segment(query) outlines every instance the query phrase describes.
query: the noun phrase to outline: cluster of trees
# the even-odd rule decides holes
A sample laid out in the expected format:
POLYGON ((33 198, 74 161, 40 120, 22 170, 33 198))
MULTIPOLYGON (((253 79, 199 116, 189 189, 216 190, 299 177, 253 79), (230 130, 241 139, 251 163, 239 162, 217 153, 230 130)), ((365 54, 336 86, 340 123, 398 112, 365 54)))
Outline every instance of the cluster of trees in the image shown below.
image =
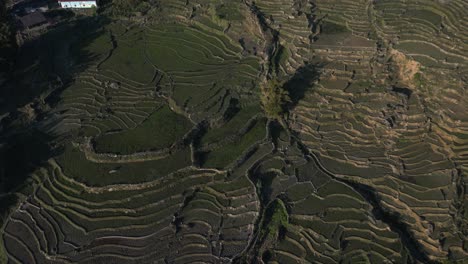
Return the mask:
POLYGON ((111 15, 116 16, 131 16, 139 13, 143 15, 150 11, 152 8, 159 7, 158 0, 112 0, 112 4, 110 8, 109 8, 111 15))
POLYGON ((6 38, 7 33, 9 32, 9 28, 7 24, 7 14, 6 3, 2 3, 1 5, 0 3, 0 47, 3 47, 6 43, 7 45, 6 40, 9 38, 6 38))
POLYGON ((288 90, 285 87, 285 81, 280 81, 277 77, 269 80, 261 86, 261 95, 260 97, 263 108, 268 118, 275 119, 280 119, 284 116, 287 111, 287 108, 291 101, 288 90))
POLYGON ((4 3, 0 3, 0 74, 6 71, 10 68, 11 64, 14 54, 14 50, 16 46, 14 35, 14 31, 11 25, 11 22, 8 15, 6 6, 7 2, 5 1, 1 1, 4 3))

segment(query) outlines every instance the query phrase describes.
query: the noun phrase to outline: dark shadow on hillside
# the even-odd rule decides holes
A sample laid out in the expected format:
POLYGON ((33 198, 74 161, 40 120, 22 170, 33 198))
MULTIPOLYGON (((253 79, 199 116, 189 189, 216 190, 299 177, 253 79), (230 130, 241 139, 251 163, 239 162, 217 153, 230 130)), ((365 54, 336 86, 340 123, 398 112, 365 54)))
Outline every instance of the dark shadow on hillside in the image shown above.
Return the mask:
POLYGON ((296 71, 292 77, 285 83, 284 87, 289 93, 291 100, 290 108, 296 106, 299 101, 304 98, 305 94, 308 90, 312 89, 316 81, 318 81, 320 76, 321 70, 323 68, 323 64, 306 64, 298 69, 296 71))
POLYGON ((53 146, 54 137, 37 130, 32 129, 20 134, 13 135, 7 138, 7 142, 1 141, 0 152, 0 209, 0 217, 3 216, 5 210, 16 202, 16 198, 12 193, 19 191, 25 187, 25 183, 31 173, 32 173, 38 168, 46 163, 48 159, 55 155, 60 153, 61 148, 53 146))
POLYGON ((8 209, 17 202, 14 192, 23 192, 29 195, 30 189, 28 189, 30 175, 46 164, 49 159, 61 153, 62 149, 59 142, 69 135, 56 136, 40 129, 48 114, 58 101, 62 91, 68 87, 73 81, 74 76, 78 75, 93 65, 98 55, 90 53, 83 48, 87 46, 103 33, 103 28, 109 21, 103 18, 91 17, 84 17, 71 21, 64 22, 50 29, 40 37, 24 44, 18 52, 15 63, 14 73, 0 88, 0 97, 6 104, 0 104, 0 226, 8 209))
POLYGON ((343 182, 351 187, 360 194, 361 194, 364 199, 372 205, 372 213, 375 218, 376 219, 385 223, 389 226, 391 230, 399 235, 402 243, 407 250, 411 257, 413 262, 415 259, 417 263, 436 263, 429 258, 427 254, 418 242, 416 237, 411 233, 411 227, 406 224, 402 221, 402 215, 397 212, 392 212, 387 209, 382 208, 380 204, 382 200, 379 196, 376 190, 363 184, 354 183, 344 180, 343 182))
POLYGON ((102 33, 102 27, 109 22, 106 18, 90 17, 84 17, 76 19, 62 22, 49 29, 46 33, 35 39, 28 41, 19 49, 13 66, 14 70, 10 77, 0 88, 0 99, 5 102, 0 105, 0 115, 7 112, 12 112, 17 108, 23 106, 37 98, 46 99, 50 100, 55 91, 67 86, 72 81, 72 77, 77 74, 88 68, 90 64, 96 59, 97 55, 88 52, 80 48, 88 45, 98 36, 102 33))

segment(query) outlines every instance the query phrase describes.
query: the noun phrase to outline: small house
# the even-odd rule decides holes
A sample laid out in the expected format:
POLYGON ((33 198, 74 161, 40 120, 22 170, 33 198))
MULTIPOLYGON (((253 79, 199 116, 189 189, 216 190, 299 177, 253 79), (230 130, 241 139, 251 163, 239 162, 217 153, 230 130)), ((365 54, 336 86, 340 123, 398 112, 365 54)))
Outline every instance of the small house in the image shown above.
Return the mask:
POLYGON ((48 23, 48 22, 44 15, 40 12, 34 12, 24 16, 19 19, 24 29, 29 29, 43 25, 48 23))
POLYGON ((58 0, 59 3, 62 8, 77 8, 75 9, 82 8, 90 8, 97 7, 97 0, 58 0))

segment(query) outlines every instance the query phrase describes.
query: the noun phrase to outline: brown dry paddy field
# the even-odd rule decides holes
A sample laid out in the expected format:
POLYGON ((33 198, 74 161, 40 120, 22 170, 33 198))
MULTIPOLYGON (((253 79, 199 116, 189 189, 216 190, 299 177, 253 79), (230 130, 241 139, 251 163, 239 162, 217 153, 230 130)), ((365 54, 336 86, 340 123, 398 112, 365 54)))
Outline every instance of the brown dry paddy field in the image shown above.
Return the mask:
MULTIPOLYGON (((42 135, 31 143, 46 142, 49 148, 22 183, 10 189, 2 185, 2 213, 0 235, 0 263, 377 263, 468 263, 468 208, 467 197, 468 167, 468 0, 163 0, 145 15, 125 17, 76 17, 49 30, 35 44, 20 50, 16 86, 41 92, 19 109, 17 117, 42 135), (291 99, 280 116, 273 118, 265 112, 260 99, 263 84, 273 77, 281 80, 291 99), (32 56, 36 63, 21 65, 32 56)), ((4 131, 15 125, 15 120, 2 117, 4 131)), ((3 156, 13 157, 6 143, 0 145, 3 156)), ((28 143, 26 152, 34 152, 40 148, 28 143)), ((18 167, 24 166, 21 154, 15 161, 18 167)))

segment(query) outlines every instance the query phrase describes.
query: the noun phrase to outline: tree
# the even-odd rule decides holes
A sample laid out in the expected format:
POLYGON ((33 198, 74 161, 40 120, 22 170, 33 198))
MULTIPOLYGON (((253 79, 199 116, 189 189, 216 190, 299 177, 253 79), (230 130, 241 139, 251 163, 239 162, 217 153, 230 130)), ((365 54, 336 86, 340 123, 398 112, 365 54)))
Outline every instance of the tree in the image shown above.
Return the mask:
POLYGON ((288 91, 284 87, 285 82, 281 81, 275 78, 269 80, 261 86, 261 102, 264 110, 268 118, 275 119, 281 119, 287 111, 287 106, 291 101, 288 91))
POLYGON ((6 3, 5 1, 4 3, 0 4, 0 48, 2 48, 5 46, 10 46, 11 44, 11 34, 9 21, 7 12, 6 3))
POLYGON ((7 13, 6 2, 6 1, 0 4, 0 61, 0 74, 8 71, 10 67, 13 60, 13 55, 15 54, 14 50, 16 47, 16 42, 14 36, 14 31, 11 25, 9 17, 7 13))
POLYGON ((112 3, 112 7, 111 5, 110 11, 113 16, 132 16, 136 14, 138 12, 141 14, 145 14, 151 9, 155 6, 159 6, 157 1, 145 0, 113 0, 112 3))

